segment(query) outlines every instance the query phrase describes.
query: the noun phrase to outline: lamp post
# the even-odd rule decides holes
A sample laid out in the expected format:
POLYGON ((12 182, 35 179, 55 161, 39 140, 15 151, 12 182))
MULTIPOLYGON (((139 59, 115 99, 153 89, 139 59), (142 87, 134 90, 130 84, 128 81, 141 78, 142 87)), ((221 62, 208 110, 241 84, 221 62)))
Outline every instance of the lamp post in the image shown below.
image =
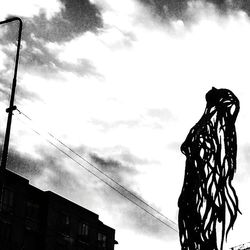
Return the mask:
POLYGON ((17 75, 18 65, 20 48, 21 44, 22 24, 22 20, 18 17, 14 17, 0 22, 0 25, 15 21, 18 21, 19 23, 18 41, 17 46, 17 51, 15 61, 14 75, 12 85, 10 101, 9 107, 5 110, 8 114, 6 130, 5 135, 3 150, 2 154, 1 165, 1 170, 5 170, 6 168, 7 159, 8 155, 8 151, 10 135, 11 126, 12 116, 12 111, 16 109, 16 106, 14 106, 15 91, 16 87, 17 75))

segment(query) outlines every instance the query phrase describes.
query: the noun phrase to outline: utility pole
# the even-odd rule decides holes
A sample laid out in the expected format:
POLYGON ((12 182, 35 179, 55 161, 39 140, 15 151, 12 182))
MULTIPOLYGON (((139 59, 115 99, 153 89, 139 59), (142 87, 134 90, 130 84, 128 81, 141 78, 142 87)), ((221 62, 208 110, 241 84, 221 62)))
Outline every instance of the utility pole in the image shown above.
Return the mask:
POLYGON ((17 44, 17 51, 15 61, 14 75, 13 80, 11 92, 10 102, 9 106, 6 110, 6 111, 8 114, 6 130, 5 135, 3 150, 2 154, 1 165, 1 169, 2 171, 6 169, 6 165, 7 161, 9 144, 10 134, 12 118, 12 113, 16 108, 16 106, 14 106, 15 90, 16 89, 17 73, 18 67, 19 55, 21 43, 22 25, 23 27, 22 20, 18 17, 14 17, 0 22, 0 25, 15 21, 18 21, 19 23, 18 41, 17 44))

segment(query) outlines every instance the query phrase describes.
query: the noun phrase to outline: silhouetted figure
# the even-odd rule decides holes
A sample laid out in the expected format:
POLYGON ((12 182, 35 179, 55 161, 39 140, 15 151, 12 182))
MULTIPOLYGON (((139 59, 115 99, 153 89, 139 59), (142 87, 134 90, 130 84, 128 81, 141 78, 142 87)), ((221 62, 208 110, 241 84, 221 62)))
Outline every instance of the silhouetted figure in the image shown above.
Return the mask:
POLYGON ((239 110, 239 102, 236 96, 229 90, 212 88, 206 95, 207 104, 203 115, 196 125, 191 129, 181 148, 182 153, 186 156, 186 164, 184 182, 182 190, 178 201, 179 211, 179 234, 182 250, 214 250, 223 249, 223 243, 229 231, 233 226, 239 211, 238 206, 238 199, 235 191, 231 183, 236 169, 236 161, 237 147, 235 125, 234 126, 239 110))

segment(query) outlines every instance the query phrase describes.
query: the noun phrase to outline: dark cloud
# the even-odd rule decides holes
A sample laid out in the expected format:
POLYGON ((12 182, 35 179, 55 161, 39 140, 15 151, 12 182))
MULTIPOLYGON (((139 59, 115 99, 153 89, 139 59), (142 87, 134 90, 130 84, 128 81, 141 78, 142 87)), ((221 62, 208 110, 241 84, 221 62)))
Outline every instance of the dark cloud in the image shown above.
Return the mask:
POLYGON ((3 71, 0 71, 0 83, 1 89, 0 87, 1 97, 1 101, 8 100, 9 100, 10 95, 10 91, 11 81, 12 83, 11 79, 7 79, 3 74, 3 71))
MULTIPOLYGON (((49 19, 44 11, 40 9, 39 15, 36 15, 31 18, 26 18, 19 15, 25 23, 24 28, 24 33, 33 33, 39 39, 41 39, 47 42, 59 42, 59 43, 68 41, 82 34, 87 31, 96 32, 103 27, 103 23, 101 14, 97 7, 88 0, 60 0, 64 6, 59 13, 56 14, 49 19)), ((16 36, 15 32, 11 32, 8 34, 10 40, 13 41, 16 36)), ((17 24, 13 23, 9 23, 8 26, 17 26, 17 24)), ((13 27, 11 30, 13 31, 13 27)))
POLYGON ((208 0, 204 2, 206 2, 214 4, 220 12, 220 13, 225 14, 227 14, 231 12, 232 11, 238 11, 240 10, 246 12, 249 16, 250 14, 250 1, 246 0, 232 0, 234 1, 228 0, 208 0))
POLYGON ((87 1, 66 1, 65 9, 60 13, 48 20, 45 13, 41 13, 31 19, 27 19, 27 25, 29 26, 29 30, 33 32, 38 39, 42 39, 48 42, 56 42, 60 43, 68 41, 82 34, 87 31, 96 32, 102 27, 102 19, 100 14, 97 8, 93 5, 92 5, 87 1), (75 2, 81 3, 78 7, 75 2))
MULTIPOLYGON (((0 71, 0 83, 1 101, 9 101, 11 92, 11 88, 12 84, 13 76, 12 74, 6 74, 4 70, 2 71, 0 71)), ((19 85, 18 79, 17 81, 17 90, 15 94, 15 104, 18 106, 22 98, 26 98, 30 100, 30 101, 35 100, 40 100, 40 98, 38 94, 33 92, 33 91, 28 90, 24 87, 19 85)))
POLYGON ((188 3, 194 3, 201 2, 205 4, 213 4, 221 14, 226 14, 231 11, 234 10, 241 10, 245 11, 249 16, 250 12, 250 3, 249 1, 241 0, 232 0, 234 1, 226 0, 136 0, 142 3, 150 9, 152 13, 164 19, 170 19, 175 18, 185 20, 192 20, 192 16, 189 16, 189 15, 186 11, 188 7, 188 3))
MULTIPOLYGON (((53 31, 49 32, 43 37, 39 36, 38 27, 45 32, 42 25, 34 26, 33 21, 29 19, 24 19, 24 26, 22 34, 22 48, 20 52, 20 61, 19 65, 27 70, 27 69, 40 71, 44 75, 51 73, 55 73, 59 71, 67 71, 75 73, 79 75, 92 74, 96 74, 95 69, 93 65, 87 60, 83 58, 75 64, 65 62, 58 59, 56 54, 51 51, 47 46, 45 46, 49 39, 49 33, 53 34, 53 31)), ((15 44, 17 37, 17 26, 11 25, 7 30, 7 31, 1 39, 0 43, 4 45, 15 44)), ((15 59, 16 51, 11 49, 7 45, 3 50, 9 59, 11 58, 15 59)), ((51 27, 50 21, 46 20, 47 25, 51 27)), ((9 67, 11 66, 6 64, 6 68, 9 67)), ((39 19, 39 17, 35 17, 34 19, 39 19)))
POLYGON ((250 2, 248 1, 243 0, 239 0, 235 2, 237 2, 237 3, 236 7, 240 9, 241 9, 246 12, 250 15, 250 2))
MULTIPOLYGON (((107 211, 112 214, 113 218, 116 218, 117 225, 122 225, 122 227, 134 232, 142 234, 149 237, 164 240, 172 240, 178 236, 177 227, 176 223, 172 222, 167 218, 156 212, 157 206, 154 204, 151 206, 149 202, 143 199, 144 198, 133 191, 136 197, 132 195, 120 190, 122 194, 118 194, 118 193, 108 188, 104 188, 98 192, 105 198, 105 207, 107 211), (144 201, 152 207, 150 207, 139 200, 144 200, 144 201), (126 196, 127 198, 123 197, 126 196), (153 207, 154 209, 150 208, 153 207)), ((119 230, 119 228, 116 229, 119 230)))
MULTIPOLYGON (((151 209, 151 214, 153 215, 151 215, 144 211, 140 209, 137 209, 131 206, 125 213, 126 217, 131 219, 127 219, 127 225, 128 227, 132 227, 141 232, 149 236, 167 240, 177 238, 178 234, 177 230, 177 225, 160 215, 151 209)), ((150 211, 150 209, 147 208, 147 211, 150 211)))
MULTIPOLYGON (((82 34, 87 31, 96 32, 103 26, 101 15, 97 7, 88 0, 61 0, 63 7, 61 11, 48 20, 46 13, 41 10, 40 14, 31 18, 22 18, 24 25, 23 24, 22 41, 22 48, 20 54, 19 71, 23 71, 49 78, 56 77, 60 71, 72 72, 80 76, 83 76, 87 74, 93 74, 97 76, 100 76, 91 62, 83 58, 74 64, 59 60, 56 54, 52 52, 49 48, 45 46, 47 42, 53 42, 62 43, 70 40, 82 34)), ((0 38, 0 43, 2 46, 2 51, 8 56, 4 66, 6 68, 0 72, 0 77, 1 91, 6 96, 13 77, 14 64, 16 53, 15 47, 18 35, 18 22, 13 22, 4 27, 5 31, 0 38)), ((21 98, 36 98, 37 96, 22 87, 23 86, 18 85, 18 90, 17 94, 21 98)))
POLYGON ((144 4, 148 7, 149 7, 153 14, 157 15, 163 18, 182 17, 187 7, 187 1, 185 0, 137 0, 140 2, 144 4))
MULTIPOLYGON (((20 76, 22 72, 33 74, 47 78, 55 78, 60 77, 60 72, 71 72, 79 76, 84 76, 90 74, 99 77, 100 75, 90 61, 84 58, 80 59, 75 63, 70 63, 60 60, 55 52, 54 52, 46 46, 46 41, 51 40, 49 34, 56 34, 51 30, 45 31, 43 25, 39 24, 38 20, 43 20, 49 28, 53 26, 48 20, 45 20, 46 16, 42 14, 38 17, 35 17, 34 20, 28 19, 24 19, 24 26, 22 36, 22 47, 20 54, 18 76, 20 76), (38 32, 44 32, 43 36, 38 32)), ((4 70, 1 70, 0 75, 1 93, 2 91, 7 98, 6 94, 9 92, 9 86, 11 85, 13 77, 14 65, 16 54, 16 44, 18 28, 17 24, 11 23, 3 34, 0 39, 0 43, 2 46, 2 50, 8 58, 4 63, 4 70)), ((22 98, 36 99, 38 96, 18 84, 17 89, 17 99, 22 98)), ((61 32, 65 34, 69 34, 65 31, 67 33, 61 32)))
POLYGON ((135 169, 135 165, 140 164, 144 165, 151 163, 147 160, 138 158, 125 149, 126 148, 121 148, 117 151, 121 152, 111 158, 109 157, 106 158, 96 154, 90 154, 91 160, 95 166, 121 185, 118 185, 109 179, 104 178, 117 192, 109 188, 105 184, 103 189, 99 191, 106 200, 105 204, 107 209, 114 214, 118 214, 118 218, 120 218, 119 223, 123 224, 127 229, 134 230, 148 236, 160 239, 174 239, 178 236, 177 229, 177 225, 162 214, 156 204, 152 204, 143 198, 141 194, 136 191, 136 176, 140 173, 135 169), (122 212, 123 217, 119 216, 122 212))
POLYGON ((217 6, 219 10, 225 11, 232 10, 240 10, 245 11, 249 16, 250 12, 250 2, 247 0, 232 0, 234 1, 226 0, 210 0, 206 2, 208 2, 212 3, 216 6, 217 6))
MULTIPOLYGON (((109 158, 103 158, 93 153, 91 156, 92 161, 103 171, 116 180, 121 184, 126 183, 123 186, 117 185, 113 182, 109 183, 116 189, 117 189, 120 195, 115 192, 110 192, 110 189, 105 188, 101 191, 106 198, 106 202, 109 210, 111 209, 115 212, 117 212, 117 204, 119 204, 120 209, 122 209, 123 218, 126 218, 126 227, 143 233, 152 237, 163 238, 174 238, 179 234, 176 232, 177 228, 176 224, 171 221, 161 214, 160 211, 155 204, 151 204, 144 200, 144 199, 140 194, 135 191, 131 190, 131 186, 136 185, 132 182, 134 182, 137 172, 129 167, 124 165, 120 162, 116 160, 109 158), (115 200, 115 207, 111 205, 115 200)), ((120 222, 124 224, 124 221, 120 222)))
POLYGON ((108 172, 113 172, 114 168, 117 172, 118 169, 120 169, 124 167, 117 161, 109 158, 109 159, 102 158, 96 154, 92 154, 90 155, 92 160, 104 169, 110 171, 108 172))
POLYGON ((60 153, 53 151, 53 153, 41 149, 37 150, 41 156, 41 158, 33 158, 27 154, 22 154, 18 152, 11 148, 8 155, 7 168, 21 175, 30 180, 32 180, 38 177, 43 175, 45 171, 49 169, 54 175, 49 176, 48 180, 52 188, 59 190, 66 186, 70 189, 75 185, 77 185, 77 181, 75 180, 74 176, 69 173, 66 169, 62 167, 62 158, 60 153))
MULTIPOLYGON (((52 148, 48 149, 39 147, 36 150, 40 157, 38 158, 34 158, 27 154, 20 153, 12 149, 9 150, 7 165, 7 169, 8 169, 20 175, 29 180, 31 184, 36 183, 40 183, 37 187, 43 190, 48 190, 54 192, 87 208, 88 209, 92 208, 93 210, 95 207, 95 198, 93 194, 97 193, 100 187, 97 185, 92 185, 90 184, 99 181, 94 178, 89 178, 90 176, 83 170, 81 175, 81 171, 76 174, 73 172, 71 172, 65 163, 67 157, 57 150, 52 148), (44 180, 41 182, 39 180, 44 180)), ((71 162, 70 165, 79 168, 74 162, 71 162)))
POLYGON ((59 60, 56 54, 54 53, 48 48, 44 46, 43 41, 33 39, 31 36, 26 38, 27 47, 22 50, 22 56, 20 60, 20 64, 23 70, 34 72, 45 77, 55 77, 59 73, 63 71, 66 72, 73 72, 79 76, 83 76, 87 74, 92 74, 99 75, 96 71, 94 66, 86 59, 82 59, 78 60, 78 62, 74 64, 59 60))
MULTIPOLYGON (((29 35, 34 35, 36 39, 40 39, 46 42, 55 42, 60 43, 68 41, 82 34, 87 31, 96 32, 103 27, 103 23, 101 14, 96 6, 87 0, 60 0, 64 6, 60 12, 49 19, 47 17, 46 13, 41 10, 39 15, 29 18, 21 17, 24 22, 22 38, 26 41, 29 35)), ((1 40, 1 44, 6 44, 10 41, 12 42, 16 40, 17 36, 18 24, 13 22, 8 24, 8 28, 9 32, 1 40)))
MULTIPOLYGON (((39 156, 37 159, 28 154, 20 153, 12 148, 10 148, 8 156, 7 168, 31 180, 45 175, 46 178, 50 186, 53 190, 65 190, 74 192, 83 188, 85 189, 84 194, 92 193, 96 190, 91 190, 91 183, 97 183, 96 188, 106 191, 106 189, 110 191, 110 187, 104 183, 106 182, 112 186, 117 186, 114 182, 110 181, 112 177, 117 183, 125 184, 130 186, 136 176, 137 172, 134 168, 123 165, 118 161, 111 158, 102 158, 96 154, 92 153, 89 154, 91 158, 92 166, 83 161, 82 166, 78 165, 64 154, 56 149, 51 148, 50 150, 42 147, 37 147, 35 151, 39 156), (81 171, 82 167, 83 176, 71 173, 67 166, 66 159, 72 167, 72 164, 81 171), (80 178, 86 179, 83 186, 80 178), (110 179, 106 178, 105 175, 111 177, 110 179), (93 172, 96 176, 89 173, 93 172), (100 171, 96 171, 96 169, 100 169, 100 171), (103 183, 100 179, 104 179, 103 183), (47 171, 51 174, 46 174, 47 171), (87 168, 90 172, 86 171, 87 168), (89 178, 90 175, 93 178, 89 178)), ((85 147, 76 149, 79 155, 84 155, 86 151, 85 147)), ((81 160, 77 157, 72 155, 73 159, 81 163, 81 160)), ((63 151, 70 155, 73 153, 64 148, 63 151)), ((1 141, 3 141, 3 135, 1 135, 1 141)))
POLYGON ((69 28, 73 34, 77 34, 82 33, 89 30, 93 31, 97 31, 97 29, 102 27, 103 24, 101 14, 96 6, 93 4, 88 0, 59 0, 64 4, 65 8, 62 12, 62 18, 71 24, 69 28))
MULTIPOLYGON (((105 175, 101 174, 97 170, 97 172, 91 167, 91 171, 96 173, 99 177, 105 181, 105 183, 97 179, 96 189, 94 191, 89 189, 88 196, 92 196, 93 192, 97 192, 99 197, 106 197, 100 201, 106 210, 113 214, 113 218, 116 216, 121 219, 118 224, 121 223, 124 227, 124 218, 126 218, 126 228, 140 232, 148 236, 162 239, 164 238, 173 239, 179 234, 176 232, 177 228, 176 224, 172 222, 162 215, 156 212, 156 209, 160 211, 155 204, 151 204, 144 200, 144 198, 137 192, 130 188, 136 185, 135 183, 136 175, 139 173, 133 168, 123 164, 120 161, 110 157, 105 158, 93 153, 90 154, 92 164, 97 168, 101 170, 105 175), (107 175, 111 178, 106 178, 107 175), (108 182, 108 185, 104 184, 108 182)), ((88 177, 86 180, 86 186, 91 181, 88 177)), ((139 160, 131 156, 133 160, 139 160)))
MULTIPOLYGON (((107 209, 108 213, 112 213, 112 218, 117 218, 115 223, 118 231, 120 225, 124 225, 124 221, 126 221, 125 228, 142 233, 148 236, 162 239, 176 236, 176 232, 153 217, 143 210, 144 209, 148 211, 170 226, 174 227, 174 224, 157 214, 148 206, 146 206, 141 195, 135 192, 131 193, 128 189, 124 189, 113 183, 112 184, 119 193, 85 171, 81 174, 75 174, 69 170, 68 163, 65 163, 65 156, 58 151, 51 149, 38 148, 36 151, 40 154, 40 158, 33 159, 29 154, 22 154, 12 149, 9 152, 7 168, 28 179, 32 185, 34 180, 41 178, 47 182, 49 190, 57 193, 103 216, 101 210, 98 212, 99 208, 96 205, 101 203, 103 208, 107 209), (138 208, 138 205, 143 208, 138 208)), ((110 158, 105 159, 95 154, 91 156, 94 164, 107 174, 113 174, 115 179, 120 182, 116 177, 129 179, 125 181, 129 188, 132 182, 136 174, 136 171, 125 166, 118 161, 110 158)), ((86 153, 85 148, 80 151, 86 153)), ((157 208, 155 205, 152 206, 157 208)))
POLYGON ((138 172, 137 171, 134 167, 122 164, 122 163, 117 160, 110 158, 105 158, 93 153, 90 154, 91 160, 92 162, 97 165, 98 168, 106 174, 110 176, 110 177, 123 185, 128 185, 130 186, 134 179, 134 178, 138 172))
POLYGON ((116 189, 120 192, 120 194, 107 188, 100 190, 101 194, 106 200, 106 209, 111 212, 119 218, 118 224, 122 224, 126 228, 143 234, 154 238, 170 240, 175 238, 178 236, 177 229, 177 225, 162 214, 161 213, 159 208, 157 208, 156 204, 151 204, 147 201, 139 194, 133 190, 128 192, 127 190, 123 189, 116 185, 116 189), (122 214, 122 216, 119 215, 122 214))
POLYGON ((18 152, 12 149, 13 150, 9 150, 7 165, 7 168, 29 179, 35 177, 33 176, 41 175, 44 169, 43 169, 41 160, 35 159, 37 160, 35 160, 31 158, 27 155, 18 153, 18 152))

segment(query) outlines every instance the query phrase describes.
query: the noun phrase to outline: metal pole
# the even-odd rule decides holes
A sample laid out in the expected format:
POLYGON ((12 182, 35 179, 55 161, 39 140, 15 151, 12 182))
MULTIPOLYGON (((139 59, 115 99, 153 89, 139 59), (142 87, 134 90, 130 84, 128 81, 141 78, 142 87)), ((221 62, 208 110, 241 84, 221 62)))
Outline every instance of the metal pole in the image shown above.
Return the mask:
POLYGON ((10 135, 11 126, 12 116, 12 111, 16 109, 16 106, 14 106, 15 91, 16 87, 17 73, 19 57, 20 48, 21 44, 22 22, 22 20, 21 19, 17 17, 14 17, 0 22, 0 25, 3 24, 15 21, 19 21, 18 44, 17 42, 17 52, 15 62, 14 74, 12 86, 11 93, 9 108, 5 109, 8 114, 6 130, 4 144, 2 155, 1 166, 1 170, 5 170, 6 168, 7 159, 8 155, 8 151, 10 135))

